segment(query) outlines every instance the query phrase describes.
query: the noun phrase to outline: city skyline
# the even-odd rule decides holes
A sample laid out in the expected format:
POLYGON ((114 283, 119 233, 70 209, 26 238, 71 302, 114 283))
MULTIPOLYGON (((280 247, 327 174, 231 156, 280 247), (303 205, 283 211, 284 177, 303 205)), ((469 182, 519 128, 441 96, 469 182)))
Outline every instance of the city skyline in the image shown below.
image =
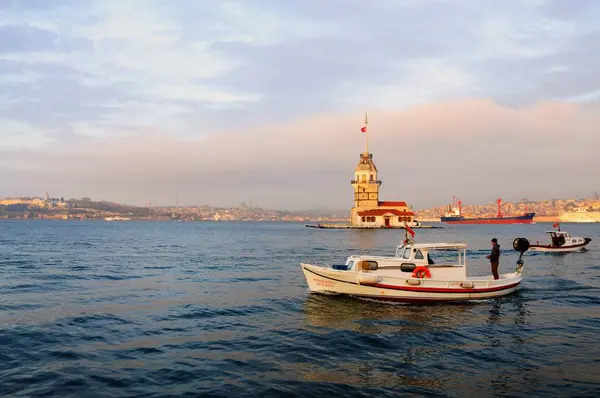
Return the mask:
POLYGON ((382 197, 403 199, 415 208, 444 206, 456 195, 469 203, 493 203, 498 196, 509 202, 522 198, 587 197, 599 187, 592 186, 600 161, 594 150, 600 146, 595 127, 600 125, 600 82, 596 77, 600 61, 598 52, 600 4, 589 1, 484 1, 309 1, 292 3, 247 1, 165 3, 138 0, 74 2, 11 1, 0 4, 0 164, 0 196, 36 196, 48 190, 69 198, 86 196, 135 205, 185 203, 231 206, 250 200, 265 208, 306 209, 311 208, 350 209, 353 170, 363 147, 362 125, 365 110, 369 112, 369 149, 380 172, 382 197))
MULTIPOLYGON (((320 214, 324 212, 339 213, 346 213, 349 209, 320 207, 292 209, 282 208, 271 208, 245 200, 233 205, 227 205, 211 203, 180 203, 177 198, 174 203, 158 204, 149 202, 139 205, 134 203, 114 201, 109 198, 92 198, 88 196, 78 198, 50 195, 47 191, 45 195, 33 195, 29 196, 19 195, 0 197, 0 206, 6 205, 7 201, 11 203, 36 202, 44 202, 65 203, 73 201, 89 201, 99 203, 113 204, 119 206, 145 208, 186 209, 207 207, 219 209, 246 208, 299 213, 308 212, 316 212, 320 214)), ((502 207, 514 210, 514 206, 521 205, 561 202, 565 203, 582 202, 590 203, 597 207, 600 203, 600 192, 594 192, 585 197, 574 197, 530 198, 524 197, 517 200, 502 201, 502 207)), ((445 212, 449 206, 457 206, 460 199, 463 209, 491 209, 492 213, 497 211, 497 202, 474 203, 462 201, 460 197, 454 197, 455 203, 450 202, 425 208, 418 208, 406 203, 412 210, 428 212, 434 211, 445 212)))

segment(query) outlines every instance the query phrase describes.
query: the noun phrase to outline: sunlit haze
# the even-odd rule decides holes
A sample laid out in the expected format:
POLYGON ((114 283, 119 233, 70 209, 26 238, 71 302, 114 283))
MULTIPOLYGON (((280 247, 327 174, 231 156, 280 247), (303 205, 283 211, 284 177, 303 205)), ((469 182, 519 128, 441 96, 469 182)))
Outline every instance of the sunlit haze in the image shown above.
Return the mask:
POLYGON ((381 200, 404 200, 416 208, 445 205, 456 195, 468 203, 493 203, 498 196, 508 200, 582 197, 600 189, 596 171, 600 168, 600 2, 592 0, 439 1, 427 0, 178 1, 4 0, 0 6, 0 197, 55 195, 67 198, 85 196, 131 204, 187 204, 231 206, 246 201, 258 206, 291 210, 313 208, 350 209, 353 195, 350 181, 364 146, 363 123, 365 110, 369 116, 369 149, 381 174, 381 200))

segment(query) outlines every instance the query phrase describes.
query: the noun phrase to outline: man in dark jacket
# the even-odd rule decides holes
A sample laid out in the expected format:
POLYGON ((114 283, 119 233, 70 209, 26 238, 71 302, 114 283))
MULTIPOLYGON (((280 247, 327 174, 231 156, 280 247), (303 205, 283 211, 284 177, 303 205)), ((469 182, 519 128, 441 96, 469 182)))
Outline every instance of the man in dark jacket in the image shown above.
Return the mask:
POLYGON ((491 269, 494 276, 494 279, 499 279, 498 269, 499 263, 500 251, 500 247, 497 242, 497 238, 493 238, 491 241, 492 245, 492 249, 491 254, 486 257, 490 260, 491 265, 491 269))

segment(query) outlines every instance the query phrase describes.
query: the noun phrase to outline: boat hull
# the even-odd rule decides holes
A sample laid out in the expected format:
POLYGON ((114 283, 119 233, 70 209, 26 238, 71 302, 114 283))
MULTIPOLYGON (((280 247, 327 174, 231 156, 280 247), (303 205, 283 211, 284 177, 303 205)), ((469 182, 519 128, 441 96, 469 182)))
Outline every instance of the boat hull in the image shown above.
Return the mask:
POLYGON ((591 238, 584 238, 584 243, 575 245, 563 246, 558 247, 554 246, 546 245, 531 245, 529 249, 530 251, 539 252, 553 252, 558 253, 586 251, 585 245, 586 246, 591 242, 591 238))
POLYGON ((522 273, 503 274, 500 280, 494 280, 493 277, 469 278, 463 281, 446 281, 438 280, 379 276, 376 280, 360 281, 362 273, 343 271, 307 264, 301 264, 309 289, 311 293, 340 294, 386 301, 411 302, 436 302, 482 300, 512 294, 518 289, 522 280, 522 273))
POLYGON ((532 224, 534 219, 535 213, 528 213, 522 216, 506 217, 493 217, 471 218, 460 216, 445 216, 441 217, 441 222, 448 224, 532 224))

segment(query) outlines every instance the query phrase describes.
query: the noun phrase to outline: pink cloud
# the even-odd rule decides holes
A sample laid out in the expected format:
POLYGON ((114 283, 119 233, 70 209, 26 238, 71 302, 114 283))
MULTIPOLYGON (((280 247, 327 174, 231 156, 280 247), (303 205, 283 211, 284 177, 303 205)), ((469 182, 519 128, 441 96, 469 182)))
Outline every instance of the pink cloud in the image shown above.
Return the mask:
MULTIPOLYGON (((5 167, 26 163, 28 171, 19 183, 5 176, 16 187, 39 186, 39 180, 78 196, 95 194, 82 191, 93 189, 106 198, 138 203, 152 194, 153 183, 167 180, 174 190, 183 185, 189 197, 201 197, 203 202, 217 203, 224 199, 219 190, 241 198, 249 194, 266 204, 277 206, 280 200, 291 207, 320 205, 319 195, 307 194, 307 190, 321 191, 329 206, 346 208, 351 195, 348 181, 363 149, 364 136, 360 131, 363 121, 363 113, 350 114, 321 114, 283 125, 254 127, 245 131, 216 132, 203 138, 188 139, 151 130, 70 146, 57 146, 40 151, 30 151, 3 155, 5 167), (222 180, 219 188, 207 195, 206 186, 217 179, 222 180), (291 203, 298 196, 302 201, 291 203)), ((522 108, 506 108, 485 98, 444 103, 434 103, 396 111, 374 110, 369 112, 370 147, 383 180, 382 195, 388 199, 405 199, 414 204, 444 204, 453 194, 485 200, 499 196, 564 196, 597 189, 591 185, 600 162, 593 151, 600 146, 600 137, 594 130, 600 123, 600 104, 587 104, 545 102, 522 108), (558 160, 565 167, 555 167, 558 160)))

